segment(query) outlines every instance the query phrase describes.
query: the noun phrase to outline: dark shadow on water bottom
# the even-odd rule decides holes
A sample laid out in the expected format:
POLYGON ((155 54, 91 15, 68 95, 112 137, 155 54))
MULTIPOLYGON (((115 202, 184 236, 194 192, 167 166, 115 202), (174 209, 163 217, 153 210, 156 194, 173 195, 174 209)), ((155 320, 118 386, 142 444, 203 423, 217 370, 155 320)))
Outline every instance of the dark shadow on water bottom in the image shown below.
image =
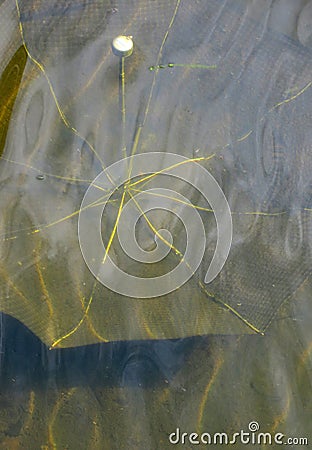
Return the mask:
POLYGON ((0 382, 2 390, 9 386, 21 389, 26 389, 46 387, 51 383, 59 389, 76 386, 115 386, 124 387, 129 386, 150 387, 163 385, 169 382, 179 370, 199 338, 188 338, 172 340, 140 341, 124 341, 90 345, 74 348, 49 350, 34 334, 21 323, 10 316, 2 314, 0 368, 0 382))
POLYGON ((188 375, 192 372, 193 368, 188 361, 195 350, 204 345, 206 350, 206 357, 209 352, 205 338, 192 338, 172 340, 144 341, 124 341, 91 345, 74 348, 49 350, 34 334, 21 323, 10 316, 1 314, 0 363, 0 449, 19 448, 27 449, 44 448, 80 449, 91 448, 133 449, 150 448, 149 438, 156 442, 166 438, 166 433, 160 432, 157 425, 151 439, 149 427, 156 423, 174 429, 171 416, 166 406, 169 424, 165 418, 161 397, 175 391, 179 399, 184 393, 184 375, 182 380, 175 379, 184 372, 188 375))

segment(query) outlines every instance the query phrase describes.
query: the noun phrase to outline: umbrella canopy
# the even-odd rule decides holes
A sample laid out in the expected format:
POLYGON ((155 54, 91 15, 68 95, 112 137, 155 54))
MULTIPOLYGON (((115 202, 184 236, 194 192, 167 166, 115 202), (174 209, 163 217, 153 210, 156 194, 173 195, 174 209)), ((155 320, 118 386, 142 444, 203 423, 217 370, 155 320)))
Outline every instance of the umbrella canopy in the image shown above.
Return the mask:
POLYGON ((265 332, 286 299, 290 299, 310 274, 312 212, 310 135, 312 86, 309 41, 304 8, 298 19, 297 39, 281 34, 270 20, 268 2, 172 1, 86 1, 4 0, 0 5, 1 38, 5 44, 1 47, 0 112, 1 244, 0 281, 0 309, 22 321, 49 347, 70 347, 105 341, 144 339, 166 339, 207 334, 240 334, 265 332), (112 40, 121 35, 133 40, 133 52, 123 59, 112 52, 112 40), (156 279, 151 290, 139 289, 139 279, 156 279), (182 281, 177 287, 174 269, 178 265, 185 269, 182 281), (140 248, 143 261, 130 257, 133 244, 140 248), (213 279, 206 279, 213 260, 219 264, 213 279), (156 249, 165 258, 147 260, 156 249), (221 244, 229 240, 229 232, 232 238, 229 253, 221 244), (199 263, 192 266, 193 256, 202 253, 199 263), (143 155, 148 164, 139 163, 138 155, 143 155), (191 248, 189 261, 184 255, 191 248))

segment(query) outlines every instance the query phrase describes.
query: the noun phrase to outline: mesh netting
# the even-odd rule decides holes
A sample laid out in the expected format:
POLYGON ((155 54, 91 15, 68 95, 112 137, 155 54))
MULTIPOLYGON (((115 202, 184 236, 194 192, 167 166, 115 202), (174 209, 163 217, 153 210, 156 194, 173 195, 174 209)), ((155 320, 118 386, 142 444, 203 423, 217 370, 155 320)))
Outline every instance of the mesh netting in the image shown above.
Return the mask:
MULTIPOLYGON (((274 29, 270 20, 272 2, 268 1, 137 1, 7 1, 0 3, 0 19, 7 44, 2 48, 0 91, 2 121, 0 130, 1 224, 0 306, 3 311, 19 319, 48 345, 67 347, 111 340, 171 338, 211 333, 230 334, 264 332, 285 300, 291 297, 310 274, 312 210, 310 173, 311 167, 310 133, 312 95, 310 38, 302 14, 298 19, 297 36, 287 36, 274 29), (204 279, 216 245, 217 235, 214 214, 196 190, 178 180, 161 175, 154 176, 148 187, 170 188, 183 193, 189 198, 203 221, 207 238, 204 257, 198 270, 187 283, 167 295, 144 299, 120 295, 103 286, 90 272, 81 253, 77 232, 79 211, 83 197, 92 180, 106 167, 124 157, 123 140, 128 155, 153 152, 174 153, 188 158, 190 173, 196 159, 211 173, 222 188, 230 206, 233 223, 233 241, 227 263, 213 282, 206 285, 204 279), (120 115, 119 59, 111 52, 112 39, 121 34, 133 36, 134 52, 125 62, 126 118, 123 136, 120 115)), ((103 240, 116 264, 138 276, 155 277, 165 273, 181 260, 181 255, 172 251, 163 262, 145 267, 125 257, 117 239, 110 242, 122 202, 117 192, 102 223, 103 240)), ((172 234, 175 248, 183 252, 185 237, 182 224, 168 211, 161 211, 138 223, 138 240, 148 251, 156 229, 168 229, 172 234)), ((138 190, 145 190, 138 176, 138 190)))

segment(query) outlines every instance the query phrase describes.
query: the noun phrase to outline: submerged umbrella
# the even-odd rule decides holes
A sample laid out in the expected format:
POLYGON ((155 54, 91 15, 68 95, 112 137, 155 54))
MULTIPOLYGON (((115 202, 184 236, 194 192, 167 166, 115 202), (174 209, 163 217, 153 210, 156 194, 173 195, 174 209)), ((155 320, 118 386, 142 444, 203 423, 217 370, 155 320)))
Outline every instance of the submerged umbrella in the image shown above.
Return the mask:
POLYGON ((0 91, 1 106, 0 177, 1 232, 0 301, 1 310, 19 319, 50 347, 68 347, 113 340, 174 338, 202 334, 236 334, 264 332, 285 300, 291 297, 311 273, 311 161, 310 142, 311 76, 309 51, 304 45, 308 40, 301 18, 297 39, 284 38, 269 24, 267 6, 251 3, 245 10, 245 2, 185 1, 39 1, 5 0, 0 6, 2 47, 0 91), (131 58, 118 60, 112 51, 111 43, 117 36, 132 37, 134 45, 131 58), (175 267, 179 265, 184 272, 176 287, 175 267), (221 242, 229 244, 230 222, 234 222, 231 250, 221 242), (140 287, 139 278, 153 286, 149 292, 140 287), (206 276, 213 260, 217 264, 214 276, 206 276), (78 237, 78 222, 83 219, 83 231, 78 237), (203 255, 198 264, 192 264, 196 255, 203 255), (225 198, 231 211, 229 220, 225 198), (86 242, 84 253, 79 247, 86 242), (172 165, 169 154, 175 154, 172 165))

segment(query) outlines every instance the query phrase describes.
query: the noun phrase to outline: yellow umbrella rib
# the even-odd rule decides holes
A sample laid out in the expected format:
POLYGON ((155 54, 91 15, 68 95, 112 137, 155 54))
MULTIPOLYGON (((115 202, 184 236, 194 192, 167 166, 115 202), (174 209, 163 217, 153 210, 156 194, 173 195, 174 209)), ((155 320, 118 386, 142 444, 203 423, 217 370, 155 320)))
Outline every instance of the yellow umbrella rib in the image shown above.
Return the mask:
POLYGON ((24 31, 21 20, 21 14, 20 9, 19 0, 15 0, 16 8, 18 17, 20 33, 24 47, 29 58, 39 69, 43 74, 48 84, 50 92, 53 98, 55 105, 64 125, 78 137, 87 143, 87 144, 98 160, 101 163, 103 171, 105 169, 105 165, 102 159, 90 142, 80 134, 78 130, 71 124, 63 111, 61 107, 57 97, 52 83, 43 65, 34 57, 32 55, 29 50, 25 40, 24 31))

